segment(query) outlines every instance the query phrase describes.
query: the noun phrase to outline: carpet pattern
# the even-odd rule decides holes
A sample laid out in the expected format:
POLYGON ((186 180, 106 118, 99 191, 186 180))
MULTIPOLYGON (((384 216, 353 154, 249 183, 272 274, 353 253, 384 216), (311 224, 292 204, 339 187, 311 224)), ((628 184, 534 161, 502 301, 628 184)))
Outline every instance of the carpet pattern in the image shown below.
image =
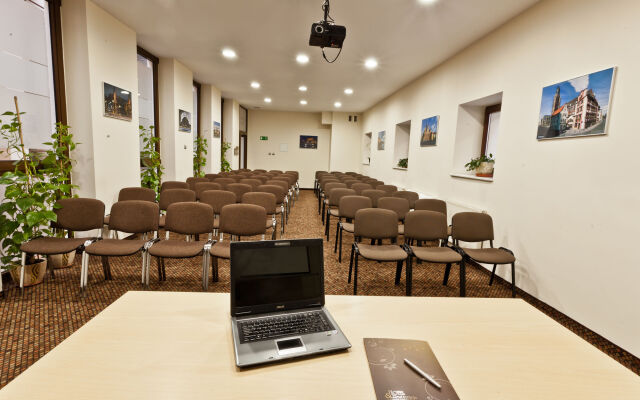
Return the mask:
MULTIPOLYGON (((83 294, 79 293, 80 256, 71 268, 56 270, 55 279, 47 277, 42 284, 25 289, 23 297, 15 286, 9 282, 5 287, 5 297, 0 300, 0 388, 6 384, 101 311, 129 290, 141 290, 141 256, 136 256, 110 259, 113 279, 105 282, 100 258, 92 257, 90 261, 88 290, 83 294)), ((640 360, 632 355, 547 305, 520 291, 519 296, 634 372, 640 375, 640 360)), ((201 291, 201 257, 188 260, 166 260, 166 281, 159 282, 155 261, 151 266, 150 291, 201 291)), ((358 293, 364 295, 403 296, 405 289, 404 272, 399 286, 394 285, 395 263, 369 262, 361 259, 359 266, 358 293)), ((456 297, 459 293, 459 275, 456 265, 452 268, 448 286, 442 286, 444 265, 424 263, 420 265, 413 263, 413 296, 435 296, 456 297)), ((301 238, 322 237, 324 230, 317 209, 317 200, 311 191, 300 191, 300 197, 293 208, 283 238, 301 238)), ((353 286, 347 282, 350 246, 354 238, 348 233, 344 234, 342 263, 338 263, 337 255, 332 252, 335 236, 335 218, 331 220, 331 242, 325 242, 325 288, 327 294, 353 294, 353 286)), ((511 297, 510 284, 498 278, 492 286, 488 286, 489 274, 485 269, 470 264, 467 268, 467 297, 511 297)), ((229 265, 227 260, 219 260, 220 281, 209 285, 209 292, 229 292, 229 265)))

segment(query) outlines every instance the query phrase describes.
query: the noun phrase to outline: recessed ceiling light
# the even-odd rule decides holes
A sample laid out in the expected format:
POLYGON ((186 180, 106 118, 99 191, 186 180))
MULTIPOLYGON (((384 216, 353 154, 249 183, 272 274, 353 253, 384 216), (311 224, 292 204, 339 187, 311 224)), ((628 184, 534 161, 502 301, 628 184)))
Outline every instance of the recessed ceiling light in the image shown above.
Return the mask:
POLYGON ((341 102, 335 102, 334 105, 334 107, 339 108, 343 105, 342 104, 341 102))
POLYGON ((433 4, 437 2, 437 0, 418 0, 418 2, 422 4, 427 5, 433 4))
POLYGON ((352 88, 346 88, 344 91, 345 94, 350 95, 354 93, 352 92, 354 92, 352 88))
POLYGON ((266 97, 265 99, 264 97, 264 102, 267 103, 271 103, 272 101, 272 99, 268 97, 266 97))
POLYGON ((309 61, 309 57, 305 54, 301 53, 296 56, 296 61, 300 64, 307 64, 309 61))
POLYGON ((224 57, 228 59, 233 59, 237 58, 237 54, 236 53, 233 49, 229 48, 224 48, 222 51, 223 58, 224 57))
POLYGON ((307 105, 307 101, 305 100, 300 100, 300 104, 303 105, 307 105))
POLYGON ((307 90, 307 87, 303 85, 298 87, 299 91, 304 92, 308 91, 307 90))
POLYGON ((251 87, 255 89, 259 89, 261 85, 260 84, 259 82, 255 81, 254 81, 250 83, 251 87))
POLYGON ((364 65, 366 68, 371 70, 377 68, 378 66, 378 61, 374 58, 368 58, 367 60, 366 58, 364 65))

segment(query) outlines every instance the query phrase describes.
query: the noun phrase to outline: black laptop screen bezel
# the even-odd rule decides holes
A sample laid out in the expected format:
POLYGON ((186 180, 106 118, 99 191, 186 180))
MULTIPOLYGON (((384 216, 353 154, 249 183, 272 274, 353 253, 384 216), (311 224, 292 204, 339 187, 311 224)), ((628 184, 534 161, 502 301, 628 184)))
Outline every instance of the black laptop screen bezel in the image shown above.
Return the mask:
POLYGON ((299 239, 291 240, 259 241, 233 242, 230 245, 230 274, 231 278, 230 282, 231 312, 231 316, 239 316, 250 315, 306 308, 314 306, 324 306, 325 302, 324 287, 324 264, 323 239, 320 238, 316 239, 299 239), (320 281, 321 292, 319 296, 298 301, 292 301, 281 303, 275 303, 242 307, 236 306, 236 286, 238 279, 236 274, 234 274, 234 253, 248 248, 266 248, 283 247, 281 246, 296 247, 318 247, 320 256, 317 260, 309 260, 310 274, 317 274, 320 281), (314 268, 320 269, 312 272, 314 268))

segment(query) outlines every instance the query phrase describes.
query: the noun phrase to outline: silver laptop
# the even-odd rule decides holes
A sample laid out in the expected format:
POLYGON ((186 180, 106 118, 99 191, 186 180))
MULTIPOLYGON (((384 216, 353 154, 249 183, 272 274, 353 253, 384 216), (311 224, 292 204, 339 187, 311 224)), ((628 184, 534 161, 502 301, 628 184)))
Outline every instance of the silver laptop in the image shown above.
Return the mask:
POLYGON ((352 346, 324 306, 323 239, 318 239, 289 240, 248 242, 231 242, 231 313, 236 365, 242 367, 347 349, 352 346))

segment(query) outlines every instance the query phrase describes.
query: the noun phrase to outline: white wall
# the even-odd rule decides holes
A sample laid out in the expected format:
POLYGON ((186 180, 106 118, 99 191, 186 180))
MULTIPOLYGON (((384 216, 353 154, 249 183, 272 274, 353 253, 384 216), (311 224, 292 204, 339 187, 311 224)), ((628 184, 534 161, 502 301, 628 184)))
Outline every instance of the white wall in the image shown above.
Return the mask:
MULTIPOLYGON (((432 194, 450 202, 450 211, 462 207, 487 210, 494 218, 496 245, 510 247, 516 253, 518 286, 634 354, 640 357, 640 315, 637 310, 640 298, 637 286, 640 279, 637 257, 627 245, 640 236, 640 193, 637 176, 640 161, 636 155, 640 140, 637 130, 637 94, 640 88, 640 55, 634 38, 640 34, 637 18, 640 13, 640 3, 634 0, 604 1, 567 0, 542 2, 370 109, 364 115, 363 132, 373 132, 374 140, 379 130, 392 131, 397 123, 412 119, 407 185, 410 189, 432 194), (619 66, 610 112, 609 136, 545 141, 536 141, 537 124, 542 87, 612 66, 619 66), (459 104, 503 91, 501 122, 494 182, 489 183, 450 177, 449 172, 463 168, 453 162, 459 104), (421 119, 440 114, 440 130, 437 147, 419 148, 421 119)), ((373 150, 371 165, 362 169, 383 181, 394 181, 389 147, 384 153, 373 150)), ((497 269, 501 276, 510 279, 507 267, 497 269)))
POLYGON ((132 96, 132 121, 127 121, 105 117, 103 105, 103 81, 135 93, 137 89, 136 36, 134 31, 88 0, 66 0, 62 7, 63 41, 68 120, 76 141, 81 143, 72 155, 78 162, 74 169, 72 180, 81 187, 77 190, 78 195, 100 199, 105 203, 108 210, 117 197, 118 191, 123 187, 140 185, 139 171, 138 102, 137 96, 132 96))
POLYGON ((179 119, 178 110, 181 109, 192 113, 192 132, 193 130, 193 73, 177 60, 170 58, 161 58, 158 67, 158 82, 161 158, 164 169, 163 181, 172 180, 184 181, 188 177, 193 176, 193 152, 192 133, 178 131, 179 119))
POLYGON ((345 172, 354 171, 360 171, 361 157, 361 153, 356 149, 360 149, 362 129, 362 118, 360 114, 339 112, 333 112, 331 128, 331 142, 330 165, 330 171, 337 171, 345 172), (349 122, 349 116, 353 118, 349 122), (357 117, 357 122, 353 117, 357 117))
MULTIPOLYGON (((248 117, 248 149, 247 160, 248 168, 255 169, 298 170, 300 188, 312 188, 316 170, 329 170, 329 154, 331 143, 331 132, 329 127, 321 125, 321 113, 267 111, 250 109, 248 117), (318 149, 303 149, 299 148, 299 135, 307 135, 318 136, 318 149), (285 143, 287 147, 287 152, 281 151, 280 146, 285 143), (259 136, 268 136, 268 140, 261 141, 259 136), (276 155, 268 155, 272 152, 276 155)), ((357 149, 359 145, 359 140, 357 146, 352 148, 357 149)))
POLYGON ((202 125, 201 130, 201 134, 207 139, 208 145, 208 151, 205 169, 206 173, 215 173, 220 171, 221 138, 213 138, 213 125, 214 121, 220 123, 221 121, 221 91, 214 86, 210 85, 202 85, 201 90, 201 121, 202 125))

